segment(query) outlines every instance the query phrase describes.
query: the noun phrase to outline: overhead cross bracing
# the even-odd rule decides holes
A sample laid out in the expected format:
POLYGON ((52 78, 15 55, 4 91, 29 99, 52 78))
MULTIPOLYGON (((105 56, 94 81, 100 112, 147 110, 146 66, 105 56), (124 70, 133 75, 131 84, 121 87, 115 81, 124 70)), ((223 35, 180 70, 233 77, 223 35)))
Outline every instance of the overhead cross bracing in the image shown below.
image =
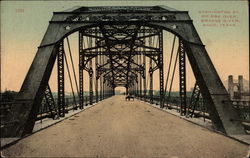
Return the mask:
POLYGON ((164 84, 164 69, 168 69, 170 63, 163 63, 164 55, 163 49, 165 41, 163 41, 163 31, 167 31, 174 34, 175 38, 179 38, 179 48, 177 52, 172 51, 173 57, 172 66, 175 70, 178 64, 179 68, 179 80, 181 107, 180 111, 184 116, 189 110, 187 105, 186 92, 186 61, 189 61, 202 97, 206 103, 209 115, 214 125, 215 129, 226 134, 239 134, 244 133, 244 129, 239 121, 231 121, 240 119, 233 106, 227 92, 220 79, 197 32, 187 11, 179 11, 163 6, 150 6, 146 7, 134 6, 111 6, 109 7, 79 7, 61 12, 54 12, 53 16, 35 57, 16 100, 15 105, 11 107, 11 112, 6 119, 9 120, 2 130, 5 136, 22 136, 32 131, 40 107, 52 72, 53 66, 57 65, 58 92, 57 106, 56 110, 62 118, 67 111, 65 99, 65 78, 64 73, 70 65, 64 50, 64 39, 69 46, 68 36, 76 31, 79 35, 79 53, 78 78, 74 71, 73 75, 70 75, 71 87, 74 80, 78 90, 74 98, 74 109, 81 108, 85 106, 114 95, 115 87, 122 86, 126 88, 128 93, 153 104, 157 100, 161 108, 171 108, 169 104, 171 100, 170 93, 174 77, 174 73, 168 76, 164 84), (158 73, 159 94, 157 99, 154 95, 154 82, 156 69, 158 73), (86 97, 84 84, 88 78, 88 97, 86 97), (167 80, 170 84, 170 87, 166 86, 167 80))
MULTIPOLYGON (((97 69, 99 73, 104 73, 105 79, 112 79, 108 80, 109 84, 113 87, 122 86, 127 87, 131 87, 132 81, 138 78, 137 72, 143 75, 144 67, 141 63, 137 63, 136 59, 139 55, 152 56, 155 62, 158 63, 157 57, 160 51, 159 44, 159 36, 162 32, 158 28, 158 30, 151 28, 141 26, 133 25, 105 25, 100 27, 88 29, 81 31, 81 35, 86 36, 82 39, 86 38, 86 41, 90 42, 88 39, 92 38, 91 48, 87 43, 85 48, 83 48, 82 54, 84 55, 86 63, 83 64, 86 65, 88 61, 97 56, 102 55, 107 57, 104 64, 98 64, 97 69), (154 44, 147 42, 153 38, 157 41, 154 44)), ((156 69, 157 67, 153 68, 156 69)))

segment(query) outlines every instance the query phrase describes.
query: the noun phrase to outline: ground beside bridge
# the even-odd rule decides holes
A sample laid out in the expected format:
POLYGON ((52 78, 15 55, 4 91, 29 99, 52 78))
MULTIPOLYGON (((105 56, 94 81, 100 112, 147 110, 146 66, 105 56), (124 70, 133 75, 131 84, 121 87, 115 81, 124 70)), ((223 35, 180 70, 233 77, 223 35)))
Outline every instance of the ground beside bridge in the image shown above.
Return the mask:
POLYGON ((2 154, 6 156, 15 157, 19 156, 24 157, 113 157, 155 157, 190 158, 244 158, 247 154, 248 146, 240 143, 222 135, 215 133, 160 110, 152 107, 138 100, 132 101, 125 101, 125 96, 114 96, 74 116, 48 128, 36 133, 21 140, 18 143, 3 150, 2 154))

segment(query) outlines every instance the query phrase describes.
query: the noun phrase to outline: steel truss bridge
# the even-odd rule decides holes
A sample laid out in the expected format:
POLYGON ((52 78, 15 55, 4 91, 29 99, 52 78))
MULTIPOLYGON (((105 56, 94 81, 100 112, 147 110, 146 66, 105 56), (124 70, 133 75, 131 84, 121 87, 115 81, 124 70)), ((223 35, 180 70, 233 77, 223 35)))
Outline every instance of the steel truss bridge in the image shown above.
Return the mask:
POLYGON ((38 113, 44 109, 49 116, 57 115, 62 118, 69 109, 66 105, 65 92, 65 77, 64 72, 68 70, 71 87, 76 84, 77 90, 76 94, 72 89, 73 96, 71 109, 82 109, 88 104, 92 104, 109 97, 115 94, 115 88, 121 86, 126 88, 126 93, 133 94, 139 99, 152 103, 157 103, 162 108, 172 108, 170 103, 177 102, 170 97, 174 74, 169 71, 165 77, 163 69, 179 69, 179 87, 178 108, 182 116, 191 114, 195 111, 200 97, 204 100, 206 107, 215 129, 228 135, 235 134, 244 134, 245 132, 241 122, 233 120, 239 120, 239 117, 215 69, 187 11, 180 11, 164 6, 153 6, 149 7, 133 6, 114 6, 110 7, 78 7, 61 12, 54 12, 53 16, 51 20, 31 66, 16 99, 7 116, 5 125, 1 128, 2 136, 7 137, 20 137, 32 132, 38 113), (79 53, 78 77, 77 77, 71 51, 69 51, 70 60, 66 58, 64 47, 66 43, 70 49, 68 36, 78 31, 79 53), (163 35, 163 31, 167 31, 174 34, 173 47, 177 41, 179 45, 176 53, 172 47, 170 59, 170 63, 163 63, 164 54, 163 50, 164 44, 163 35), (186 88, 186 59, 190 62, 196 81, 192 94, 188 102, 186 88), (57 65, 58 95, 56 101, 53 96, 48 82, 54 65, 57 65), (156 70, 159 72, 159 96, 153 94, 154 86, 153 77, 156 70), (84 83, 85 78, 89 81, 89 94, 87 98, 84 94, 85 88, 84 83), (70 75, 69 68, 72 64, 73 74, 70 75), (149 80, 149 90, 147 87, 147 80, 149 80), (84 75, 86 71, 88 75, 84 75))

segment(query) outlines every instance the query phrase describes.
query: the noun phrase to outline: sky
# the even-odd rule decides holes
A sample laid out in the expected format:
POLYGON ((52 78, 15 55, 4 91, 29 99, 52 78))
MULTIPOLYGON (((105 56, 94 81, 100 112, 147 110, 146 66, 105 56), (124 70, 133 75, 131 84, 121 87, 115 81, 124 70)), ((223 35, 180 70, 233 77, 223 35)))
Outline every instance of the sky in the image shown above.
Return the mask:
MULTIPOLYGON (((40 43, 49 24, 49 21, 55 11, 62 11, 75 6, 129 6, 133 5, 138 6, 144 6, 165 5, 177 9, 177 10, 188 11, 190 16, 193 20, 194 25, 201 39, 204 44, 213 63, 222 81, 226 80, 229 75, 234 75, 235 79, 239 75, 243 75, 248 81, 249 72, 249 40, 248 1, 87 1, 83 1, 1 1, 1 92, 7 89, 10 90, 19 91, 26 74, 31 64, 40 43), (234 26, 222 26, 222 23, 214 22, 204 22, 205 19, 212 20, 217 18, 206 18, 205 15, 219 15, 221 21, 231 17, 222 17, 225 16, 235 16, 230 18, 235 22, 224 22, 224 24, 234 24, 234 26), (205 13, 205 11, 211 12, 216 11, 218 13, 205 13), (209 26, 205 24, 216 24, 216 26, 209 26), (217 11, 223 11, 226 13, 220 13, 217 11)), ((172 37, 169 33, 163 33, 167 35, 163 44, 168 43, 164 47, 164 51, 168 52, 170 48, 172 37)), ((50 82, 52 86, 52 90, 56 90, 54 70, 50 82)), ((73 35, 69 37, 70 41, 73 45, 77 42, 77 35, 73 35)), ((77 49, 75 46, 72 50, 76 62, 77 60, 77 49)), ((192 87, 195 79, 190 79, 188 82, 188 89, 192 87)), ((70 91, 69 85, 66 86, 66 91, 70 91)), ((191 70, 188 70, 188 75, 191 74, 191 70)), ((178 88, 177 83, 175 87, 176 91, 178 88)), ((163 60, 167 63, 167 58, 163 60)), ((166 70, 164 72, 166 75, 166 70)))

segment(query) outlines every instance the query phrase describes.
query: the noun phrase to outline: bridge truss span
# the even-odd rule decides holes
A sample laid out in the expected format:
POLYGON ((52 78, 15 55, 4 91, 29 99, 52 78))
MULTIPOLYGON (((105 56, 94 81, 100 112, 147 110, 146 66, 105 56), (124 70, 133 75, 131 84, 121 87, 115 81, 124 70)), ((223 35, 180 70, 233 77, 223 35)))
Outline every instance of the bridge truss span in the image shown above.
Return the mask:
POLYGON ((193 71, 196 82, 194 94, 190 105, 194 107, 200 94, 205 101, 208 112, 214 126, 217 130, 229 135, 234 134, 241 134, 245 132, 240 122, 234 121, 238 119, 238 115, 229 101, 229 96, 221 81, 195 28, 190 17, 186 11, 178 11, 174 9, 162 6, 142 7, 123 6, 121 7, 116 7, 80 7, 61 12, 54 12, 53 16, 35 57, 26 77, 19 93, 16 99, 16 105, 11 108, 14 114, 7 116, 11 123, 7 124, 2 130, 5 136, 22 136, 28 133, 32 132, 38 111, 39 111, 45 92, 51 93, 48 89, 48 82, 50 78, 53 66, 57 64, 58 86, 58 94, 57 107, 52 110, 62 118, 67 111, 65 100, 65 75, 64 71, 69 69, 71 60, 73 75, 68 71, 74 100, 74 109, 82 109, 89 104, 108 98, 115 94, 115 88, 121 86, 126 88, 126 93, 132 94, 139 99, 154 103, 154 75, 157 70, 158 80, 157 87, 159 87, 158 103, 161 108, 170 108, 170 95, 174 74, 173 70, 172 78, 169 70, 165 81, 164 78, 164 69, 168 69, 172 66, 174 70, 179 65, 180 110, 182 115, 187 115, 190 111, 190 107, 187 101, 186 88, 186 60, 188 60, 193 71), (177 53, 171 51, 171 61, 168 67, 164 61, 164 30, 174 34, 173 47, 177 36, 179 39, 179 44, 177 53), (76 32, 78 33, 79 58, 78 69, 78 79, 74 66, 68 38, 69 35, 76 32), (70 60, 68 60, 64 50, 65 43, 68 44, 70 60), (76 85, 77 92, 74 94, 73 85, 73 81, 76 85), (88 89, 84 86, 88 80, 88 89), (85 91, 88 90, 88 97, 86 97, 85 91), (24 104, 23 100, 28 100, 24 104))

